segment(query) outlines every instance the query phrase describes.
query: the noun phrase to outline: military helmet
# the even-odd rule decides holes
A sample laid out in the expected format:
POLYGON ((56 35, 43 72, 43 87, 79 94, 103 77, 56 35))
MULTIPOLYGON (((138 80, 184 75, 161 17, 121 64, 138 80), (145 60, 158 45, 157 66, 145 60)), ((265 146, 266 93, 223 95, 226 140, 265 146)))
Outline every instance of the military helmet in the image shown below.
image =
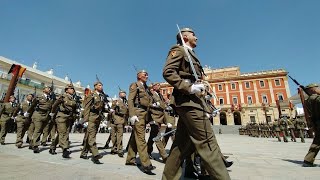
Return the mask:
POLYGON ((318 84, 314 83, 310 83, 312 84, 308 84, 305 88, 307 89, 315 87, 319 87, 318 84))
POLYGON ((94 84, 94 87, 99 84, 103 85, 102 82, 98 81, 97 80, 94 84))
POLYGON ((137 72, 137 77, 140 73, 144 73, 148 74, 149 73, 145 70, 141 70, 137 72))
POLYGON ((65 88, 65 92, 67 89, 74 89, 74 88, 73 84, 67 84, 65 88))
MULTIPOLYGON (((190 28, 183 28, 180 30, 182 34, 182 32, 190 32, 194 33, 194 31, 190 28)), ((178 32, 178 34, 179 34, 179 33, 178 32)))

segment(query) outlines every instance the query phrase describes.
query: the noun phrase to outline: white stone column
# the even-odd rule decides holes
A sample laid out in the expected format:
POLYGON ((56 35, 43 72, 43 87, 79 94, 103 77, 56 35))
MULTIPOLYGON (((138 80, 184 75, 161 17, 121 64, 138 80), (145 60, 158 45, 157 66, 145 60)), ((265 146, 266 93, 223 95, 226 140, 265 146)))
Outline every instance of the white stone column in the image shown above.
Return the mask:
POLYGON ((243 90, 242 81, 237 82, 239 83, 240 99, 240 103, 238 104, 245 103, 244 98, 243 90))
POLYGON ((291 98, 291 93, 289 88, 288 79, 287 77, 283 77, 285 87, 288 99, 290 96, 291 98))
POLYGON ((227 104, 231 104, 230 101, 229 90, 228 85, 229 84, 225 83, 226 94, 227 100, 227 104))
POLYGON ((271 103, 275 103, 274 90, 273 89, 272 82, 270 82, 274 79, 267 79, 269 86, 270 93, 271 97, 271 103))
MULTIPOLYGON (((219 98, 216 96, 216 91, 215 84, 210 84, 211 88, 212 88, 212 92, 215 96, 215 97, 219 98)), ((217 103, 218 100, 219 102, 219 99, 214 98, 214 105, 218 104, 217 103)))
POLYGON ((253 83, 254 90, 256 102, 256 104, 260 103, 259 96, 258 97, 258 92, 256 82, 256 80, 254 80, 253 83))

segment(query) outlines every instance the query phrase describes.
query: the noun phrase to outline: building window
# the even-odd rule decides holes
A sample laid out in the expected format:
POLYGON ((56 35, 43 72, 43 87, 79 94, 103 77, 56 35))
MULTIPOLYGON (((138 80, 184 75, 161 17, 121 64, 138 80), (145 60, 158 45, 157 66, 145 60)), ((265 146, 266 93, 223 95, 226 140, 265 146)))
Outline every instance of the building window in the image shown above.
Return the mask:
POLYGON ((250 116, 250 122, 255 123, 256 121, 255 120, 255 116, 250 116))
POLYGON ((281 85, 280 80, 281 79, 275 79, 275 84, 276 86, 280 86, 281 85))
POLYGON ((265 87, 265 84, 263 80, 261 80, 260 82, 259 80, 260 86, 261 88, 265 87))
POLYGON ((233 100, 233 104, 238 104, 238 98, 237 97, 233 97, 232 100, 233 100))
POLYGON ((224 104, 224 99, 223 98, 219 98, 219 104, 222 105, 224 104))
POLYGON ((278 100, 283 101, 284 99, 282 94, 278 94, 277 97, 278 95, 278 100))
POLYGON ((250 82, 245 82, 245 88, 249 89, 250 87, 250 82))
POLYGON ((222 91, 222 84, 218 84, 218 90, 221 91, 222 91))
POLYGON ((253 103, 252 96, 247 96, 247 103, 250 105, 253 103))
POLYGON ((271 121, 271 116, 267 116, 267 117, 266 119, 269 124, 271 121))
POLYGON ((236 89, 236 84, 235 83, 231 83, 231 89, 234 90, 236 89))
POLYGON ((266 95, 262 95, 262 101, 265 105, 266 104, 268 103, 268 99, 266 95))

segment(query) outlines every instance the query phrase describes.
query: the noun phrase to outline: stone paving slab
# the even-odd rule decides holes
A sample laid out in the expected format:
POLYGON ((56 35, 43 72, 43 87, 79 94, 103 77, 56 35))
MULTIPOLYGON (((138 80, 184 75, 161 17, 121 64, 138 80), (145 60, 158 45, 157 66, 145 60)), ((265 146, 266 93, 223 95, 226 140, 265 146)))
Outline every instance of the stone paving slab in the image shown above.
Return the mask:
MULTIPOLYGON (((6 138, 7 145, 0 146, 0 179, 81 179, 128 179, 132 180, 139 179, 161 179, 164 164, 159 160, 152 160, 152 164, 158 168, 153 171, 155 175, 147 175, 141 172, 138 167, 130 166, 124 166, 125 158, 120 158, 116 155, 110 155, 110 149, 99 151, 105 156, 100 160, 105 164, 97 165, 93 164, 90 160, 79 159, 82 140, 84 134, 70 134, 72 158, 67 160, 61 157, 62 153, 61 149, 57 149, 57 155, 50 155, 48 152, 49 147, 41 147, 41 154, 34 154, 28 147, 26 143, 23 149, 17 149, 14 144, 16 136, 15 134, 8 134, 6 138)), ((251 180, 286 179, 290 180, 295 179, 320 179, 320 157, 316 158, 317 167, 307 168, 301 166, 304 157, 313 139, 307 139, 306 143, 296 142, 288 142, 290 143, 279 142, 274 138, 270 139, 266 138, 256 138, 245 136, 226 134, 221 134, 216 136, 223 153, 229 156, 229 160, 234 161, 234 165, 229 169, 229 173, 232 179, 240 180, 245 179, 251 180)), ((97 139, 98 146, 103 146, 109 134, 98 134, 97 139)), ((124 147, 126 147, 130 134, 124 133, 124 147)), ((156 147, 154 147, 154 156, 159 157, 158 152, 156 147)), ((167 149, 169 150, 171 144, 170 140, 167 149)))

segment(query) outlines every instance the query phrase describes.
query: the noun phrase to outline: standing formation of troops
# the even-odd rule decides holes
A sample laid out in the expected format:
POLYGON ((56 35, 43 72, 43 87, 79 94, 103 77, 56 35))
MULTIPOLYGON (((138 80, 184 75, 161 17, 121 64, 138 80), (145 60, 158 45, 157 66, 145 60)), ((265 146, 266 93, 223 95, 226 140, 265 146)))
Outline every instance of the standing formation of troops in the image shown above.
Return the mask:
POLYGON ((275 119, 274 122, 266 123, 249 123, 245 126, 239 128, 239 134, 242 135, 247 135, 253 137, 273 138, 277 138, 280 143, 281 141, 281 137, 283 137, 283 142, 288 142, 288 141, 287 137, 290 136, 291 140, 291 141, 296 142, 296 138, 301 138, 301 142, 304 143, 305 141, 305 137, 308 129, 305 122, 304 118, 300 116, 298 116, 295 118, 290 118, 290 119, 286 116, 284 116, 279 119, 275 119))
MULTIPOLYGON (((41 153, 40 146, 46 146, 49 135, 51 142, 49 153, 56 156, 56 147, 60 146, 63 152, 61 157, 69 159, 71 153, 69 149, 70 145, 69 133, 71 127, 79 116, 80 108, 83 118, 82 124, 87 123, 87 129, 84 136, 80 158, 88 160, 88 152, 92 154, 91 159, 94 164, 102 164, 99 160, 103 157, 98 150, 96 138, 101 123, 106 117, 109 121, 110 136, 103 148, 108 148, 111 140, 112 144, 111 154, 117 154, 120 158, 124 157, 123 142, 124 125, 130 123, 132 130, 128 144, 125 165, 138 166, 136 158, 139 153, 142 171, 150 175, 156 167, 151 163, 154 142, 165 165, 162 179, 174 180, 180 179, 184 162, 186 162, 186 175, 196 169, 197 175, 201 174, 213 179, 226 180, 231 179, 226 168, 232 165, 221 152, 212 127, 212 120, 218 111, 211 102, 212 95, 209 86, 203 81, 205 74, 199 59, 194 50, 197 45, 197 38, 193 30, 189 28, 183 28, 176 36, 177 44, 170 49, 163 71, 163 78, 174 88, 172 93, 165 97, 160 94, 160 83, 153 83, 151 87, 147 86, 148 74, 145 70, 137 71, 137 80, 130 85, 128 99, 125 91, 120 90, 119 98, 110 102, 108 97, 103 90, 103 85, 100 81, 94 82, 94 90, 86 92, 81 107, 72 83, 67 85, 63 94, 59 95, 54 94, 52 87, 44 86, 42 95, 29 94, 23 103, 16 103, 14 96, 10 96, 9 102, 1 104, 0 113, 1 131, 0 144, 5 145, 8 121, 15 121, 17 125, 17 134, 16 147, 22 148, 24 135, 28 131, 27 140, 29 147, 35 153, 41 153), (170 137, 174 141, 168 155, 165 148, 170 137), (150 137, 146 140, 146 127, 150 125, 150 137)), ((251 123, 239 130, 240 134, 244 134, 254 137, 277 137, 280 142, 280 135, 288 143, 287 136, 290 135, 292 141, 296 141, 296 133, 304 143, 304 132, 305 126, 303 118, 290 119, 283 117, 273 123, 266 124, 251 123)), ((319 89, 317 85, 311 85, 306 87, 311 95, 306 100, 308 109, 315 126, 315 138, 304 161, 305 165, 312 166, 320 147, 319 133, 320 129, 320 104, 319 89)))

